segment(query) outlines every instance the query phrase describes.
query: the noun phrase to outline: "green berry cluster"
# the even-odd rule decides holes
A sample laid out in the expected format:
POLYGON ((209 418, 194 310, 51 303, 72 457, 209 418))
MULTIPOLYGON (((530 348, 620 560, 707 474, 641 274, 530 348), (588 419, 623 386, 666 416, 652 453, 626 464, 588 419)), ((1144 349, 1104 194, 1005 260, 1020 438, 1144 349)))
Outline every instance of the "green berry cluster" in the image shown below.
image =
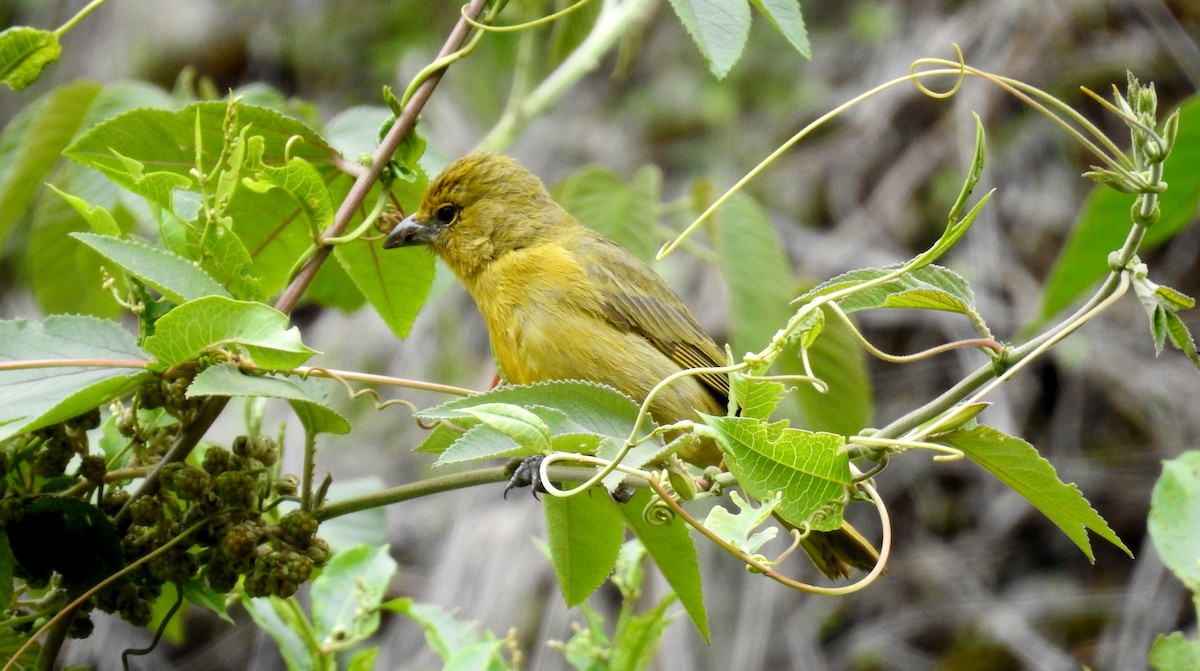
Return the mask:
MULTIPOLYGON (((249 596, 290 596, 329 560, 329 546, 316 535, 318 523, 312 514, 296 510, 281 516, 275 509, 280 497, 294 496, 300 483, 296 476, 278 474, 282 446, 268 436, 241 436, 229 448, 209 447, 198 467, 184 462, 165 465, 158 473, 159 490, 136 500, 109 472, 106 457, 90 453, 88 431, 101 425, 99 410, 0 442, 0 529, 19 539, 18 527, 33 540, 21 544, 27 556, 19 557, 15 572, 30 591, 49 590, 48 594, 85 590, 125 565, 146 558, 133 573, 101 591, 77 613, 70 635, 85 637, 91 630, 90 609, 112 612, 137 625, 146 625, 164 583, 186 581, 199 576, 214 590, 228 593, 241 583, 249 596), (52 548, 37 540, 42 520, 28 512, 50 501, 75 501, 60 512, 67 536, 80 538, 52 548), (87 539, 73 525, 77 520, 83 528, 101 528, 111 544, 106 561, 75 561, 87 539), (87 493, 90 501, 61 496, 74 488, 87 493)), ((203 399, 186 398, 187 378, 148 381, 136 391, 131 402, 112 404, 112 428, 129 440, 115 461, 123 470, 156 465, 194 417, 203 399)), ((30 609, 27 602, 0 603, 0 619, 10 619, 30 609)), ((45 517, 59 510, 56 505, 37 513, 45 517)), ((45 598, 35 610, 54 609, 45 598)), ((37 620, 37 612, 29 612, 29 621, 37 620)))
POLYGON ((278 462, 280 447, 276 440, 263 436, 240 437, 235 440, 232 451, 217 447, 209 447, 199 468, 183 463, 169 464, 160 474, 161 490, 157 495, 137 500, 130 508, 130 524, 122 544, 128 558, 144 556, 168 540, 199 525, 194 531, 192 550, 181 549, 182 544, 156 555, 144 568, 155 581, 184 580, 199 573, 210 587, 219 592, 231 591, 243 575, 245 591, 252 596, 291 596, 329 556, 328 544, 316 537, 317 521, 309 512, 293 511, 274 522, 271 515, 263 513, 263 503, 269 496, 294 492, 295 482, 290 478, 275 480, 273 466, 278 462))
POLYGON ((86 455, 88 450, 87 431, 99 426, 100 422, 99 408, 60 423, 41 428, 27 436, 25 446, 35 448, 31 460, 35 474, 47 478, 53 478, 63 476, 71 459, 76 455, 86 455))

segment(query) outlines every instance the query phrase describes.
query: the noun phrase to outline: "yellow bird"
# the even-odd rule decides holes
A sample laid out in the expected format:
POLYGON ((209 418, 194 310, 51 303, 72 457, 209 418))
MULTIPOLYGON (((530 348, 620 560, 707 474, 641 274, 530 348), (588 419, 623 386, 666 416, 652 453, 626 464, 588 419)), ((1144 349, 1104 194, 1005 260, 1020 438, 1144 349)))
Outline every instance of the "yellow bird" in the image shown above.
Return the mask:
MULTIPOLYGON (((684 368, 724 366, 725 354, 706 334, 679 297, 656 273, 621 246, 581 224, 553 200, 541 180, 507 156, 479 151, 453 162, 429 185, 417 211, 394 227, 383 245, 388 248, 428 244, 464 284, 483 317, 498 364, 509 382, 520 384, 569 379, 587 380, 611 385, 640 402, 660 380, 684 368)), ((662 390, 648 408, 658 424, 726 413, 730 383, 725 375, 711 374, 683 378, 662 390)), ((810 534, 801 544, 819 570, 831 577, 848 574, 851 567, 869 570, 878 558, 875 549, 848 524, 838 531, 810 534)), ((719 464, 722 453, 707 439, 679 454, 683 459, 700 466, 719 464)))

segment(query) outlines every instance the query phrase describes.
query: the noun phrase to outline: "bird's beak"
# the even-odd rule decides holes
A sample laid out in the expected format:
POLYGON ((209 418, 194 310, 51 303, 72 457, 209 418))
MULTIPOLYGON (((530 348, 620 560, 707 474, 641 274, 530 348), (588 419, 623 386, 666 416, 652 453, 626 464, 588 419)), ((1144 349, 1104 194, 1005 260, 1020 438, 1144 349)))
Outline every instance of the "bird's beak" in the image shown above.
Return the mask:
POLYGON ((436 232, 434 228, 416 218, 416 213, 406 218, 397 224, 388 235, 383 244, 383 249, 431 244, 436 232))

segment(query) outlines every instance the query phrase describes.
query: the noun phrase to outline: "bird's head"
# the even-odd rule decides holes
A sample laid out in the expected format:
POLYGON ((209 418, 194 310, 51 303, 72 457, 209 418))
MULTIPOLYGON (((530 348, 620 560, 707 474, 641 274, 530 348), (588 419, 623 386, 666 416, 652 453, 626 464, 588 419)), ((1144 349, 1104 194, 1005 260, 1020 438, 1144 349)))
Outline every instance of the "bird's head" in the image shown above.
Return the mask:
POLYGON ((503 254, 544 241, 557 232, 579 224, 553 201, 541 180, 509 157, 489 152, 476 152, 454 161, 430 184, 415 212, 395 226, 384 242, 384 249, 428 244, 459 277, 469 277, 503 254))

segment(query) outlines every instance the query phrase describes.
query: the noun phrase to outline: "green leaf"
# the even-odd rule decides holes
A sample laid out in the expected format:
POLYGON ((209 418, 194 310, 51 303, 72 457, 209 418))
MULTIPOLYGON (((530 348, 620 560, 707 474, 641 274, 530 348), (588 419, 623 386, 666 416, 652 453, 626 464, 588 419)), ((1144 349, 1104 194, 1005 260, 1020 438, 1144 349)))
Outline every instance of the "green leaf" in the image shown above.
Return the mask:
POLYGON ((301 158, 293 157, 283 167, 273 167, 262 162, 265 143, 261 135, 248 140, 248 153, 247 164, 254 173, 254 177, 244 177, 243 184, 260 194, 274 188, 282 190, 289 198, 296 209, 303 213, 308 222, 309 230, 318 232, 323 231, 333 223, 334 209, 330 194, 324 179, 313 164, 301 158))
MULTIPOLYGON (((152 201, 167 209, 172 209, 171 190, 178 188, 188 188, 193 182, 191 171, 196 168, 196 138, 198 126, 200 135, 201 172, 207 174, 212 171, 226 137, 224 125, 228 103, 220 101, 206 101, 189 105, 177 111, 149 108, 133 110, 107 120, 90 129, 67 148, 66 155, 73 160, 99 170, 119 185, 152 201)), ((263 137, 263 163, 270 165, 282 165, 288 158, 299 158, 331 168, 336 152, 317 134, 302 123, 270 109, 240 103, 237 108, 237 121, 241 126, 250 125, 252 136, 263 137)))
POLYGON ((1151 538, 1165 565, 1194 593, 1200 594, 1200 536, 1195 532, 1200 526, 1200 451, 1191 450, 1163 463, 1163 471, 1152 492, 1148 528, 1151 538))
POLYGON ((234 364, 219 364, 207 367, 197 374, 187 389, 186 396, 190 398, 203 396, 246 397, 265 397, 285 399, 291 404, 307 430, 312 433, 348 434, 351 429, 350 423, 339 413, 330 406, 326 393, 314 380, 279 374, 250 375, 242 372, 234 364))
POLYGON ((1194 366, 1200 369, 1200 353, 1198 353, 1196 344, 1186 325, 1176 312, 1167 310, 1165 314, 1166 320, 1166 334, 1172 345, 1184 353, 1194 366))
POLYGON ((209 296, 179 305, 157 321, 155 334, 144 341, 145 349, 156 357, 159 367, 168 368, 197 357, 207 350, 236 345, 241 347, 260 368, 285 369, 297 367, 317 352, 303 345, 297 327, 288 327, 288 316, 264 304, 234 300, 217 296, 209 296))
POLYGON ((100 254, 70 238, 70 233, 88 228, 87 222, 63 199, 43 191, 36 199, 24 261, 33 293, 40 309, 45 313, 77 313, 109 318, 117 317, 122 311, 112 292, 103 286, 105 261, 100 254))
POLYGON ((922 268, 932 263, 954 246, 961 237, 965 235, 995 190, 986 193, 966 215, 961 215, 982 176, 986 151, 985 135, 982 122, 977 113, 972 113, 975 124, 975 138, 971 163, 959 194, 948 215, 947 225, 938 240, 928 249, 913 259, 913 269, 922 268))
POLYGON ((380 241, 368 242, 360 239, 346 244, 334 246, 334 256, 361 292, 378 312, 393 333, 400 338, 407 337, 417 313, 428 295, 434 276, 434 256, 428 248, 412 247, 384 251, 380 241))
POLYGON ((647 166, 638 171, 628 184, 615 173, 603 167, 594 165, 583 168, 557 183, 554 189, 554 199, 582 223, 619 243, 645 262, 651 260, 657 251, 655 227, 660 199, 661 173, 654 166, 647 166))
POLYGON ((13 26, 0 33, 0 79, 14 91, 21 91, 37 80, 44 68, 58 60, 61 52, 61 47, 56 33, 23 26, 13 26))
POLYGON ((766 380, 736 372, 730 374, 732 395, 740 410, 739 415, 744 417, 767 420, 775 409, 786 390, 785 384, 772 380, 766 380))
POLYGON ((641 514, 650 500, 649 492, 640 491, 627 503, 620 507, 627 523, 641 541, 706 642, 711 641, 703 598, 700 570, 695 547, 689 532, 689 528, 684 520, 676 516, 667 524, 656 525, 647 521, 641 514))
POLYGON ((769 423, 749 418, 704 416, 704 421, 718 431, 719 443, 731 471, 746 494, 759 501, 771 501, 779 491, 784 494, 775 512, 785 520, 797 526, 808 524, 815 530, 828 531, 840 528, 846 492, 851 482, 848 458, 840 449, 846 441, 842 436, 788 428, 786 422, 769 423))
POLYGON ((811 59, 811 50, 806 30, 798 0, 750 0, 754 5, 804 58, 811 59))
POLYGON ((282 599, 273 596, 256 598, 243 597, 242 604, 258 627, 270 635, 275 641, 289 671, 314 671, 332 668, 332 655, 323 653, 312 626, 304 616, 296 599, 282 599))
POLYGON ((560 410, 544 406, 520 406, 502 403, 485 403, 461 409, 462 418, 451 420, 454 429, 443 425, 447 432, 423 442, 416 451, 440 454, 435 466, 502 457, 529 456, 557 451, 594 453, 602 439, 576 423, 560 410))
POLYGON ((18 218, 25 215, 34 196, 52 168, 58 163, 61 153, 89 114, 91 106, 101 89, 99 85, 91 82, 77 82, 57 88, 27 106, 11 120, 0 134, 0 248, 18 218))
POLYGON ((569 497, 543 496, 551 558, 563 596, 568 607, 578 605, 600 586, 612 572, 623 540, 624 524, 615 504, 603 490, 593 489, 581 494, 569 497))
POLYGON ((203 270, 184 258, 136 239, 127 240, 112 236, 83 233, 71 233, 72 237, 84 243, 157 291, 170 301, 180 303, 210 295, 232 298, 227 291, 203 270))
MULTIPOLYGON (((732 346, 735 353, 761 350, 792 317, 792 271, 781 241, 765 212, 750 197, 736 196, 716 213, 713 245, 720 258, 720 267, 730 292, 730 317, 732 346)), ((809 427, 849 434, 867 425, 872 412, 871 388, 865 356, 850 330, 839 323, 829 323, 823 336, 813 343, 808 353, 811 367, 830 387, 824 395, 809 385, 802 385, 795 396, 809 427)), ((796 351, 786 351, 777 360, 777 366, 786 374, 804 374, 804 367, 796 351)))
POLYGON ((354 653, 347 666, 347 671, 373 671, 376 667, 376 659, 380 651, 380 647, 375 646, 361 649, 354 653))
MULTIPOLYGON (((425 630, 427 643, 442 659, 448 662, 462 651, 473 649, 476 645, 500 643, 490 631, 477 632, 475 623, 457 621, 441 607, 435 605, 418 603, 409 598, 397 598, 381 604, 381 608, 403 615, 413 620, 425 630)), ((493 666, 489 665, 485 667, 476 667, 491 670, 493 666)))
POLYGON ((1053 466, 1038 454, 1035 448, 1027 442, 985 426, 978 426, 970 429, 961 429, 945 435, 939 440, 959 449, 969 458, 987 470, 1027 499, 1056 525, 1094 562, 1094 557, 1087 533, 1089 529, 1131 556, 1132 554, 1103 519, 1093 509, 1074 484, 1065 484, 1059 479, 1053 466))
MULTIPOLYGON (((889 307, 903 307, 941 310, 967 314, 974 314, 974 295, 965 279, 949 269, 934 264, 904 274, 896 278, 860 291, 839 300, 839 306, 848 313, 866 309, 889 307)), ((828 280, 796 299, 799 304, 815 298, 881 278, 895 271, 896 266, 882 268, 868 268, 851 271, 828 280)))
MULTIPOLYGON (((828 385, 828 390, 823 393, 809 384, 800 384, 794 393, 801 408, 806 427, 813 430, 826 431, 843 435, 853 435, 870 424, 873 413, 873 392, 866 354, 851 328, 839 319, 830 318, 828 308, 824 308, 824 326, 819 337, 809 346, 808 355, 813 372, 828 385)), ((799 357, 789 355, 778 358, 780 368, 786 374, 805 374, 799 357)))
POLYGON ((388 554, 388 546, 359 545, 336 552, 312 583, 311 594, 311 615, 315 636, 326 650, 345 650, 370 637, 378 630, 380 622, 379 607, 387 590, 389 582, 399 566, 388 554))
POLYGON ((1159 635, 1152 646, 1148 660, 1151 667, 1156 671, 1193 671, 1196 667, 1196 663, 1200 658, 1200 641, 1189 640, 1180 632, 1174 632, 1169 635, 1159 635))
MULTIPOLYGON (((35 641, 32 645, 25 647, 28 639, 28 635, 23 635, 14 627, 8 626, 0 630, 0 658, 16 662, 15 669, 37 669, 37 661, 41 651, 41 645, 35 641), (16 654, 19 649, 23 649, 21 657, 17 659, 16 654)), ((4 534, 0 530, 0 535, 4 534)))
POLYGON ((730 339, 734 353, 760 350, 769 343, 776 331, 787 323, 793 311, 789 304, 792 298, 792 270, 780 238, 763 209, 749 196, 737 194, 717 211, 714 221, 713 247, 719 258, 719 266, 730 293, 730 339))
MULTIPOLYGON (((1059 254, 1047 279, 1038 318, 1028 329, 1033 329, 1051 318, 1076 300, 1091 286, 1109 272, 1107 257, 1110 252, 1121 247, 1132 225, 1129 213, 1134 198, 1097 184, 1084 204, 1070 238, 1059 254)), ((1140 249, 1143 255, 1176 235, 1191 223, 1200 200, 1200 171, 1194 168, 1200 164, 1200 123, 1186 123, 1181 126, 1170 155, 1163 164, 1164 180, 1170 185, 1159 197, 1160 216, 1158 222, 1147 230, 1140 249)), ((1200 96, 1192 95, 1178 109, 1184 119, 1200 119, 1200 96)))
POLYGON ((0 439, 60 422, 95 408, 135 387, 150 375, 137 365, 149 359, 136 345, 134 336, 117 323, 92 317, 58 315, 49 317, 44 322, 0 321, 0 362, 13 362, 53 360, 89 360, 129 362, 129 367, 51 366, 0 371, 0 439))
POLYGON ((620 618, 614 635, 609 670, 636 671, 650 668, 656 657, 664 630, 673 618, 666 610, 677 600, 671 595, 667 595, 655 607, 640 615, 620 618))
MULTIPOLYGON (((417 416, 426 420, 451 420, 463 416, 464 409, 487 403, 504 403, 520 406, 538 412, 536 406, 558 410, 571 420, 571 425, 563 427, 562 432, 584 431, 605 436, 618 436, 624 441, 637 417, 639 407, 631 398, 610 387, 595 383, 580 381, 555 381, 526 385, 506 385, 469 397, 457 399, 419 412, 417 416)), ((643 429, 651 430, 654 424, 647 422, 643 429)), ((542 414, 544 422, 550 418, 542 414)))
POLYGON ((548 451, 551 437, 550 429, 542 419, 535 414, 519 406, 501 403, 486 403, 464 409, 463 412, 496 431, 512 438, 522 447, 535 453, 543 453, 548 451))
POLYGON ((105 236, 119 237, 124 233, 111 213, 101 207, 93 205, 83 199, 64 192, 50 184, 46 186, 62 198, 82 217, 89 223, 95 233, 105 236))
POLYGON ((773 526, 762 529, 762 525, 770 518, 772 512, 781 500, 782 493, 778 491, 776 497, 757 509, 743 498, 734 490, 729 492, 731 501, 741 511, 733 514, 720 505, 713 506, 705 520, 704 526, 732 545, 751 555, 756 554, 762 545, 772 540, 777 536, 779 529, 773 526))
POLYGON ((360 156, 372 154, 379 144, 379 129, 393 114, 386 106, 353 106, 340 111, 325 124, 323 135, 332 147, 348 159, 355 160, 360 156))
POLYGON ((740 57, 748 37, 751 23, 749 4, 743 0, 671 0, 671 5, 683 25, 696 44, 708 64, 710 72, 719 79, 725 76, 740 57))
MULTIPOLYGON (((215 591, 205 583, 203 579, 194 577, 183 582, 183 594, 188 603, 207 609, 232 627, 236 623, 228 613, 228 605, 226 601, 227 594, 215 591)), ((168 582, 164 587, 171 586, 168 582)))
MULTIPOLYGON (((501 403, 520 407, 530 412, 546 425, 556 450, 592 453, 603 459, 615 459, 630 433, 638 413, 638 405, 622 393, 603 385, 580 381, 555 381, 526 386, 506 385, 485 393, 452 401, 418 413, 419 418, 430 420, 452 420, 457 426, 468 427, 459 418, 469 415, 470 408, 486 404, 501 403)), ((421 446, 420 451, 442 451, 436 465, 503 456, 526 456, 548 451, 523 444, 488 427, 474 425, 448 447, 444 443, 454 437, 444 432, 421 446)), ((661 457, 665 448, 659 438, 642 441, 623 458, 622 463, 634 469, 661 457)), ((615 470, 602 481, 611 491, 620 485, 623 475, 615 470)), ((657 426, 647 417, 640 428, 645 434, 653 431, 657 426)))

